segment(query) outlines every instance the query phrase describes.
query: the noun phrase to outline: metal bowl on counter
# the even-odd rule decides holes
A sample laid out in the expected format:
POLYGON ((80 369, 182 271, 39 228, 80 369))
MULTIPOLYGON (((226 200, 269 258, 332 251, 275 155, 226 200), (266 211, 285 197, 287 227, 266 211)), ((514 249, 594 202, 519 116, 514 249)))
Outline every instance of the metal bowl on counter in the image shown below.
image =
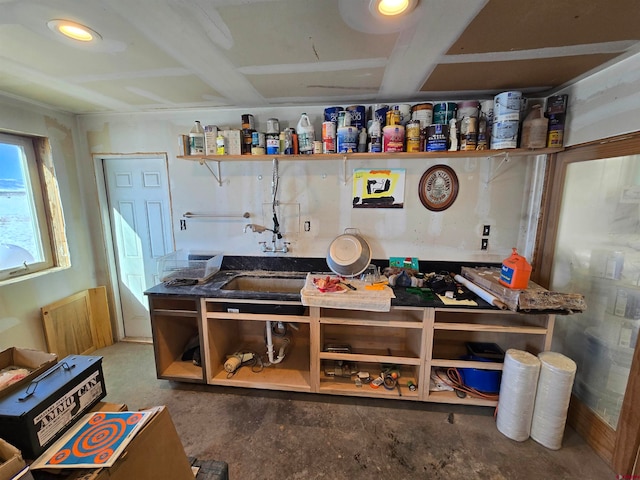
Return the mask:
POLYGON ((357 276, 363 272, 371 262, 372 255, 370 246, 367 242, 359 233, 357 229, 345 229, 345 233, 333 240, 329 247, 327 255, 327 264, 331 271, 338 275, 349 277, 357 276))

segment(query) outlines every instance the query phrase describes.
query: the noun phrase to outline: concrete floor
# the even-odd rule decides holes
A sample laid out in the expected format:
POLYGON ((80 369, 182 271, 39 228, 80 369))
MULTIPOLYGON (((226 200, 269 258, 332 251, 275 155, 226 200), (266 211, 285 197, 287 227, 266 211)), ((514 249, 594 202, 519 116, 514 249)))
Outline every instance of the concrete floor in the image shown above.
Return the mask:
POLYGON ((230 480, 340 479, 476 479, 480 480, 551 479, 615 479, 615 475, 572 428, 567 427, 561 449, 553 452, 530 439, 521 443, 510 440, 496 429, 493 408, 433 404, 390 400, 380 400, 186 384, 156 379, 152 345, 122 342, 95 352, 102 357, 108 401, 127 404, 130 410, 156 405, 167 405, 187 455, 203 460, 221 460, 228 463, 230 480))

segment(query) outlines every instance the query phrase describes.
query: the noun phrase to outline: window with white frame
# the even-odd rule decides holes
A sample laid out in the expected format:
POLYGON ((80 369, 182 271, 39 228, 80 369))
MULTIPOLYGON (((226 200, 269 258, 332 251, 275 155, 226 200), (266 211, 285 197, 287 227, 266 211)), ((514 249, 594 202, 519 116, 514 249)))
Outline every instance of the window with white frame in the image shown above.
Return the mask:
MULTIPOLYGON (((57 252, 62 251, 68 262, 68 256, 62 228, 62 236, 51 234, 65 225, 61 216, 57 219, 50 214, 52 205, 61 212, 55 176, 50 173, 54 170, 44 168, 46 160, 37 156, 35 145, 48 147, 46 140, 17 135, 0 133, 0 283, 49 269, 56 266, 68 266, 67 261, 59 262, 57 252), (64 239, 60 246, 60 238, 64 239)), ((48 152, 49 148, 39 149, 48 152)))

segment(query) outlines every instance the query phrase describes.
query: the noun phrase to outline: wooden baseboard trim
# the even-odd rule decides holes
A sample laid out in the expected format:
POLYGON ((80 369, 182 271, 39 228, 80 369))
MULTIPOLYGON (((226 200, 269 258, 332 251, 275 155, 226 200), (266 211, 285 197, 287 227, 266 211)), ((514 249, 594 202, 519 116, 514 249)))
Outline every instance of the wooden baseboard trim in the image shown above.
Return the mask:
POLYGON ((568 413, 567 421, 569 425, 575 429, 604 461, 612 468, 613 455, 616 438, 616 431, 607 424, 594 412, 574 395, 572 395, 568 413))

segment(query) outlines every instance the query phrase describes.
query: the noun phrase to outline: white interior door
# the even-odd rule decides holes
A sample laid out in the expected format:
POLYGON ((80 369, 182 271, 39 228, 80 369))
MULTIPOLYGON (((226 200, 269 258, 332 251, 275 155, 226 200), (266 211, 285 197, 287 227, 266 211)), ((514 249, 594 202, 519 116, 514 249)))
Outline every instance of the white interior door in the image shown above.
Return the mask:
POLYGON ((174 250, 173 234, 171 228, 170 201, 166 157, 120 157, 104 159, 104 172, 120 294, 125 338, 151 338, 151 330, 147 299, 143 296, 145 290, 158 283, 157 264, 158 258, 174 250))

